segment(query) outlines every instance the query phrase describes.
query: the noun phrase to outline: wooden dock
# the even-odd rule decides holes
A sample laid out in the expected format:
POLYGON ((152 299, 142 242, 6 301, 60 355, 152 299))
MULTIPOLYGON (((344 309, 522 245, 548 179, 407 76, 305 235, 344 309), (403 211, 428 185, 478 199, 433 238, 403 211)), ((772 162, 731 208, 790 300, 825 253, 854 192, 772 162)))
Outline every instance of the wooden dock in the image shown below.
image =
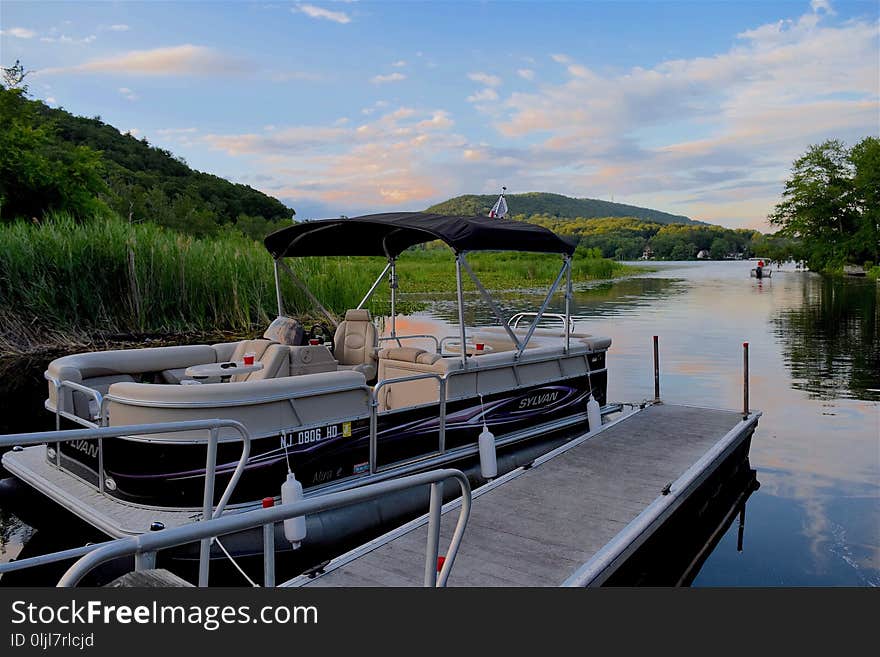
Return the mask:
MULTIPOLYGON (((625 416, 592 433, 577 438, 539 459, 475 490, 473 506, 463 540, 448 581, 448 586, 596 586, 614 574, 723 464, 745 457, 759 414, 664 404, 655 404, 625 416)), ((284 586, 422 586, 427 535, 427 515, 332 560, 321 572, 292 579, 284 586)), ((458 516, 458 501, 444 505, 440 544, 448 542, 458 516)))

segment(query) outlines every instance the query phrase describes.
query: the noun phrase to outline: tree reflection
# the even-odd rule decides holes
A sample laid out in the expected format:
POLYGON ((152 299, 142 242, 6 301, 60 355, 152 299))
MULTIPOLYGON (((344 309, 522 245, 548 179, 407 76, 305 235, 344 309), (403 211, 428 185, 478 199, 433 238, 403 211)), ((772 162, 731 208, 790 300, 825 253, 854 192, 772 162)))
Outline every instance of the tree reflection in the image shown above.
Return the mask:
POLYGON ((867 399, 867 389, 880 387, 880 304, 878 300, 880 290, 875 282, 828 277, 810 276, 803 288, 803 302, 799 307, 780 310, 773 319, 776 334, 781 343, 783 356, 792 373, 793 387, 809 392, 812 398, 829 399, 843 397, 867 399))

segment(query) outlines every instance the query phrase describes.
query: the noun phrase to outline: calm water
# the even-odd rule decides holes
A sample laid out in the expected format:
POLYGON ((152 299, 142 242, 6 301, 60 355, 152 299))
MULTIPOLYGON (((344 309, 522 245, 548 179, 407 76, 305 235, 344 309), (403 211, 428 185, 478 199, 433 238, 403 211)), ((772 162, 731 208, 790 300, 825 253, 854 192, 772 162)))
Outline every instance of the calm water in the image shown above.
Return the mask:
MULTIPOLYGON (((633 402, 653 396, 651 335, 660 335, 662 396, 668 401, 733 408, 741 407, 741 342, 751 343, 751 404, 764 412, 752 443, 751 461, 762 487, 748 499, 743 552, 737 551, 736 522, 723 537, 694 580, 696 586, 813 585, 877 586, 880 582, 880 392, 880 354, 880 289, 873 281, 828 279, 803 272, 781 271, 761 283, 748 277, 749 263, 657 263, 658 271, 577 291, 576 313, 585 317, 578 328, 614 338, 609 357, 609 399, 633 402)), ((0 427, 1 432, 45 427, 48 416, 41 409, 44 386, 40 378, 45 362, 8 362, 1 391, 5 412, 15 410, 17 420, 0 427)), ((439 330, 456 321, 452 300, 433 301, 431 310, 400 322, 398 330, 416 333, 439 330)), ((15 552, 31 530, 0 509, 0 560, 15 552)), ((537 308, 538 296, 519 293, 500 295, 506 313, 537 308)), ((490 313, 474 298, 468 323, 493 323, 490 313)))

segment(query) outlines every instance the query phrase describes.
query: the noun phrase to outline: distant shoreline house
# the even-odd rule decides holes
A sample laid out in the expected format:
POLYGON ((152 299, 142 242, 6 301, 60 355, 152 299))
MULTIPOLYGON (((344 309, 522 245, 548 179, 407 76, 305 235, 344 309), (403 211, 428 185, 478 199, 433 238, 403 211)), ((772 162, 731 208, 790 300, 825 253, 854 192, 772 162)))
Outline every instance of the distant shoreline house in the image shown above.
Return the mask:
POLYGON ((708 259, 710 258, 710 254, 708 250, 703 249, 699 251, 696 255, 697 259, 708 259))
POLYGON ((640 259, 643 260, 649 260, 654 258, 654 252, 650 246, 646 246, 643 251, 643 253, 640 259))

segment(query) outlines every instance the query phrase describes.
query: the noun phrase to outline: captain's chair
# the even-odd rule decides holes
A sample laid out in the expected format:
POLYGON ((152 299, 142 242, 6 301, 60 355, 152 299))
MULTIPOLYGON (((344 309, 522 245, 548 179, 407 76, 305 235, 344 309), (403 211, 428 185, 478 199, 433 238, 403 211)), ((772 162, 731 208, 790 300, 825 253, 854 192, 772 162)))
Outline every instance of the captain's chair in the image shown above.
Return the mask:
POLYGON ((364 309, 355 309, 346 311, 344 319, 338 326, 334 336, 334 356, 339 363, 338 370, 353 370, 363 373, 367 381, 375 381, 377 374, 377 365, 375 357, 375 352, 378 345, 378 333, 372 323, 370 312, 364 309))

